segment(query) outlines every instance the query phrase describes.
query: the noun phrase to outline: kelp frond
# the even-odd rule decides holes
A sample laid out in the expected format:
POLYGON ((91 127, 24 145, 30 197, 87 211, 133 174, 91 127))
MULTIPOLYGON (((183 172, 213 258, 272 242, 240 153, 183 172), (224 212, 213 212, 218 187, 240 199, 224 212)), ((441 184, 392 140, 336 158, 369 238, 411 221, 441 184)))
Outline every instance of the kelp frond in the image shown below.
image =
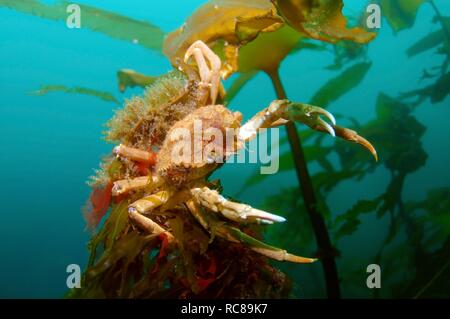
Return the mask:
POLYGON ((107 102, 111 102, 119 105, 119 102, 111 93, 97 90, 83 87, 69 87, 62 85, 46 85, 35 91, 29 93, 33 95, 38 95, 40 96, 45 95, 51 92, 61 92, 71 94, 79 94, 91 96, 95 97, 107 102))

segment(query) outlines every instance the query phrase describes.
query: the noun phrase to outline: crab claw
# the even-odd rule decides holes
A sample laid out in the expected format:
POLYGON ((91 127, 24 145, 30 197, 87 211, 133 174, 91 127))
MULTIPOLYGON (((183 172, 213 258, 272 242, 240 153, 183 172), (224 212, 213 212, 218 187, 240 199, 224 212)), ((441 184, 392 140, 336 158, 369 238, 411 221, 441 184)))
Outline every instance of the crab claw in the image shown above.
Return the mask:
POLYGON ((337 136, 341 138, 361 145, 371 152, 377 162, 378 159, 377 152, 371 143, 361 136, 355 131, 342 127, 336 125, 336 121, 333 115, 329 112, 319 107, 307 104, 288 102, 282 114, 281 113, 282 118, 303 123, 316 130, 328 133, 334 137, 337 136), (323 120, 321 116, 323 116, 331 122, 330 124, 323 120))
POLYGON ((273 214, 257 209, 245 204, 233 202, 227 199, 214 190, 204 187, 202 188, 195 188, 191 189, 191 193, 199 204, 217 213, 219 213, 228 219, 238 222, 254 222, 262 224, 269 224, 285 222, 286 220, 284 217, 273 214))
POLYGON ((242 141, 248 141, 256 137, 258 129, 262 128, 273 127, 284 125, 289 121, 300 122, 318 131, 324 131, 335 137, 335 133, 333 127, 336 123, 334 116, 329 112, 319 107, 307 104, 299 103, 294 103, 288 100, 275 100, 265 109, 258 113, 240 128, 238 138, 242 141), (330 123, 324 120, 321 116, 325 117, 330 123))
POLYGON ((239 142, 246 142, 256 137, 259 129, 273 127, 285 124, 290 121, 303 123, 313 129, 318 131, 327 133, 334 137, 337 136, 346 140, 360 144, 370 151, 376 160, 378 160, 377 153, 372 144, 352 130, 337 126, 334 116, 329 112, 322 108, 308 104, 292 102, 288 100, 275 100, 269 106, 258 113, 247 122, 239 129, 238 138, 239 142))
POLYGON ((335 125, 333 128, 336 133, 337 136, 346 140, 349 141, 356 143, 364 147, 365 148, 372 154, 376 161, 378 161, 378 155, 376 150, 372 144, 367 140, 359 135, 356 131, 335 125))
POLYGON ((288 102, 287 106, 284 111, 283 118, 289 120, 302 123, 310 127, 315 130, 323 131, 328 133, 334 137, 336 136, 335 132, 333 128, 336 124, 336 120, 332 114, 324 109, 319 107, 307 104, 299 103, 288 102), (331 124, 327 123, 321 116, 325 117, 331 124))

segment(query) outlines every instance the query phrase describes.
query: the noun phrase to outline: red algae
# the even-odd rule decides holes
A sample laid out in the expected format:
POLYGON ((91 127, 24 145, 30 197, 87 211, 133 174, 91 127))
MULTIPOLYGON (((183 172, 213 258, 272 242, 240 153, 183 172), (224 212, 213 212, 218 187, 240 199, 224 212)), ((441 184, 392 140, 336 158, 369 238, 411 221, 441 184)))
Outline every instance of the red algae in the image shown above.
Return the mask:
POLYGON ((89 198, 83 211, 84 216, 87 223, 87 227, 90 229, 94 229, 99 224, 101 220, 107 212, 111 202, 112 192, 112 182, 110 182, 104 186, 94 186, 92 190, 89 198))

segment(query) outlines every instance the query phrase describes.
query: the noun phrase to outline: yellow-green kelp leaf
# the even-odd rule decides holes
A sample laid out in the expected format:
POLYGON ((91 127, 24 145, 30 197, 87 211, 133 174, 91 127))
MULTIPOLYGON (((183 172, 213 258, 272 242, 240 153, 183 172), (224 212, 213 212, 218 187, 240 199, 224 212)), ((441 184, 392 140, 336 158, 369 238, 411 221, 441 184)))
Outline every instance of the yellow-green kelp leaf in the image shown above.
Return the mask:
POLYGON ((274 32, 261 34, 258 38, 242 47, 239 52, 239 71, 243 72, 264 71, 268 73, 277 71, 281 63, 287 55, 289 55, 294 49, 298 49, 302 36, 293 29, 288 26, 283 26, 283 27, 274 32))
POLYGON ((256 0, 252 1, 244 0, 212 0, 203 5, 189 17, 182 27, 168 34, 164 42, 163 49, 164 54, 174 63, 183 58, 186 51, 191 44, 198 40, 201 40, 214 50, 221 56, 224 63, 222 71, 223 76, 227 77, 237 70, 238 49, 241 45, 249 42, 253 40, 261 33, 275 30, 283 25, 283 20, 277 15, 273 6, 270 1, 264 0, 256 0))
POLYGON ((165 38, 163 52, 175 65, 178 59, 182 59, 188 47, 197 40, 201 40, 219 54, 225 62, 221 73, 225 78, 238 70, 244 72, 257 70, 270 71, 275 71, 286 55, 297 46, 301 38, 309 38, 332 42, 336 42, 340 40, 350 40, 360 43, 366 43, 375 37, 374 33, 368 32, 361 28, 346 29, 346 20, 341 12, 343 5, 342 1, 331 0, 313 1, 279 1, 257 0, 252 1, 240 0, 214 0, 208 2, 193 13, 182 27, 171 33, 165 38), (295 11, 289 13, 289 8, 295 11))
POLYGON ((225 100, 228 104, 250 80, 254 78, 259 71, 263 71, 269 74, 272 74, 277 71, 280 65, 287 55, 293 54, 302 50, 326 51, 327 47, 322 43, 315 43, 301 36, 294 30, 287 25, 274 32, 261 34, 257 39, 242 47, 239 54, 239 76, 233 82, 226 94, 225 100), (278 50, 272 50, 275 46, 278 50), (265 51, 265 55, 260 53, 265 51))
POLYGON ((342 0, 271 0, 277 8, 279 13, 288 24, 300 32, 311 38, 334 43, 341 40, 350 40, 359 43, 366 43, 370 41, 375 37, 375 33, 369 32, 364 29, 359 27, 351 28, 347 28, 347 19, 342 15, 342 10, 344 5, 342 0))
POLYGON ((261 34, 253 41, 241 47, 239 51, 238 62, 240 76, 235 81, 227 92, 226 101, 230 102, 238 93, 259 71, 263 71, 270 75, 276 73, 282 62, 287 56, 303 49, 307 49, 321 51, 325 50, 324 46, 310 42, 289 26, 284 26, 273 32, 261 34))
POLYGON ((418 10, 423 3, 427 2, 427 0, 381 0, 380 2, 382 10, 383 15, 386 19, 389 24, 395 32, 410 28, 414 25, 418 10))
POLYGON ((112 102, 117 104, 121 103, 110 93, 87 88, 79 87, 67 87, 63 85, 47 85, 42 87, 38 90, 29 93, 35 95, 44 95, 51 92, 61 92, 73 94, 80 94, 92 96, 108 102, 112 102))
POLYGON ((148 76, 129 69, 123 69, 119 70, 117 74, 119 86, 119 91, 123 92, 129 87, 133 88, 137 86, 144 88, 153 83, 160 77, 156 76, 148 76))
POLYGON ((325 107, 345 94, 358 85, 364 78, 371 66, 371 62, 363 62, 352 66, 345 70, 341 74, 334 78, 328 81, 313 97, 311 101, 311 105, 320 105, 321 107, 325 107))
MULTIPOLYGON (((111 12, 85 5, 79 4, 81 11, 81 28, 87 28, 107 35, 113 38, 119 39, 135 43, 152 50, 161 51, 164 34, 159 28, 147 22, 137 20, 111 12)), ((63 1, 59 1, 54 4, 46 4, 36 0, 0 0, 0 7, 6 7, 24 13, 41 17, 45 19, 66 21, 69 15, 66 11, 71 2, 63 1)))

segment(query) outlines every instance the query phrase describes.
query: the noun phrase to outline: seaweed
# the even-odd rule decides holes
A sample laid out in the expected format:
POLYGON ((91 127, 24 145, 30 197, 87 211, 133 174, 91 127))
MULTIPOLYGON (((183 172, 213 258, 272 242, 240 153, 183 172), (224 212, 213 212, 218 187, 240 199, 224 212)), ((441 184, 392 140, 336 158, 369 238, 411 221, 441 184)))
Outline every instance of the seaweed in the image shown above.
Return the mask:
POLYGON ((310 103, 314 105, 322 105, 322 107, 326 107, 332 102, 336 100, 340 97, 354 88, 361 83, 371 66, 371 62, 361 62, 350 67, 324 85, 320 90, 316 92, 312 98, 310 103))
POLYGON ((449 81, 450 76, 448 70, 450 62, 450 17, 446 17, 441 14, 435 3, 431 0, 429 2, 435 13, 434 22, 439 24, 440 30, 432 32, 412 45, 407 51, 408 58, 412 58, 417 55, 422 54, 432 49, 436 49, 436 54, 443 55, 443 60, 440 66, 434 66, 429 70, 427 69, 423 70, 423 77, 419 80, 428 80, 435 79, 434 83, 421 89, 405 92, 401 96, 401 98, 408 101, 413 97, 417 97, 416 101, 411 103, 416 106, 419 105, 429 98, 433 104, 443 101, 449 93, 450 90, 449 81))
MULTIPOLYGON (((164 35, 163 31, 157 27, 146 22, 137 20, 90 6, 79 4, 82 14, 82 26, 114 38, 130 42, 158 52, 160 51, 164 35)), ((65 1, 58 1, 53 4, 45 4, 38 0, 24 0, 20 1, 10 0, 0 0, 0 7, 4 7, 12 9, 22 13, 34 15, 45 19, 61 21, 66 21, 67 17, 66 8, 72 3, 65 1)))
MULTIPOLYGON (((415 112, 429 98, 432 103, 442 102, 448 96, 449 62, 449 18, 441 15, 434 1, 380 1, 384 15, 396 36, 401 36, 400 31, 413 27, 420 6, 427 4, 432 6, 439 29, 420 39, 405 52, 409 58, 434 50, 443 57, 443 62, 424 72, 421 81, 434 81, 420 89, 389 96, 381 92, 374 104, 374 118, 363 124, 349 116, 341 116, 376 145, 380 158, 378 162, 371 161, 356 147, 339 142, 331 146, 322 138, 290 125, 281 143, 292 148, 280 156, 280 171, 296 174, 301 187, 289 187, 264 199, 264 206, 289 218, 292 227, 287 230, 229 226, 227 235, 274 238, 295 252, 300 247, 316 252, 323 264, 327 296, 338 299, 341 290, 350 291, 359 284, 356 268, 368 261, 382 264, 385 281, 383 292, 374 292, 373 297, 409 297, 413 298, 448 297, 447 283, 450 275, 450 239, 448 187, 430 190, 422 200, 405 201, 403 193, 409 177, 426 164, 428 155, 423 144, 426 127, 419 121, 415 112), (360 183, 380 169, 388 173, 387 187, 371 197, 356 200, 346 211, 338 212, 328 204, 327 198, 332 191, 348 182, 360 183), (387 221, 388 227, 381 232, 382 244, 368 260, 352 260, 341 247, 343 240, 351 238, 365 225, 367 217, 387 221), (335 258, 344 260, 337 273, 335 258), (308 166, 314 163, 318 169, 311 172, 308 166)), ((355 88, 370 71, 372 62, 366 55, 368 44, 376 35, 360 26, 348 27, 342 12, 342 1, 310 1, 282 0, 265 1, 213 0, 199 8, 180 29, 168 34, 164 42, 162 31, 152 25, 85 6, 87 14, 96 13, 103 19, 87 20, 91 29, 128 41, 139 39, 138 43, 151 50, 162 51, 176 67, 193 40, 201 39, 218 53, 223 62, 223 78, 238 72, 224 99, 227 105, 260 70, 269 75, 278 98, 287 98, 278 71, 285 57, 303 50, 314 50, 316 54, 334 53, 334 62, 326 68, 326 72, 346 69, 322 85, 312 99, 312 103, 327 107, 355 88), (113 23, 118 27, 108 28, 113 23)), ((90 260, 83 279, 83 289, 70 291, 69 297, 204 298, 287 297, 293 285, 286 275, 247 248, 235 243, 228 243, 220 231, 213 231, 211 237, 201 226, 202 216, 193 217, 184 207, 158 217, 159 221, 168 224, 181 244, 179 250, 171 251, 172 239, 162 233, 152 237, 136 231, 128 222, 126 209, 128 202, 120 199, 111 206, 103 218, 104 222, 90 241, 90 260)), ((176 106, 177 98, 186 99, 187 81, 177 71, 166 76, 148 76, 126 69, 118 72, 120 91, 137 86, 146 88, 147 95, 130 99, 109 124, 108 141, 125 141, 147 149, 160 145, 167 127, 188 112, 176 106), (155 107, 162 104, 170 116, 142 126, 141 120, 155 117, 155 107), (149 143, 148 131, 153 137, 149 143)), ((0 0, 0 5, 52 20, 63 20, 62 3, 51 6, 36 1, 18 2, 0 0)), ((106 187, 110 179, 137 173, 109 157, 93 181, 94 187, 106 187)), ((264 175, 252 174, 238 194, 242 195, 244 190, 271 178, 264 175)), ((283 265, 289 274, 297 275, 299 268, 283 265)), ((320 285, 316 284, 317 294, 324 295, 320 285)))
POLYGON ((160 78, 156 76, 148 76, 129 69, 118 70, 117 74, 119 86, 119 91, 124 92, 128 88, 133 88, 137 86, 143 88, 144 88, 156 82, 160 78))
POLYGON ((39 89, 29 93, 31 94, 40 96, 45 95, 51 92, 61 92, 71 94, 79 94, 91 96, 98 98, 107 102, 111 102, 119 105, 119 101, 110 93, 100 91, 93 89, 81 87, 67 87, 63 85, 45 85, 39 89))
POLYGON ((399 32, 406 29, 410 28, 414 25, 417 13, 419 9, 428 0, 399 0, 395 1, 387 0, 381 0, 380 3, 383 9, 383 15, 386 17, 387 21, 392 28, 394 32, 399 32))

